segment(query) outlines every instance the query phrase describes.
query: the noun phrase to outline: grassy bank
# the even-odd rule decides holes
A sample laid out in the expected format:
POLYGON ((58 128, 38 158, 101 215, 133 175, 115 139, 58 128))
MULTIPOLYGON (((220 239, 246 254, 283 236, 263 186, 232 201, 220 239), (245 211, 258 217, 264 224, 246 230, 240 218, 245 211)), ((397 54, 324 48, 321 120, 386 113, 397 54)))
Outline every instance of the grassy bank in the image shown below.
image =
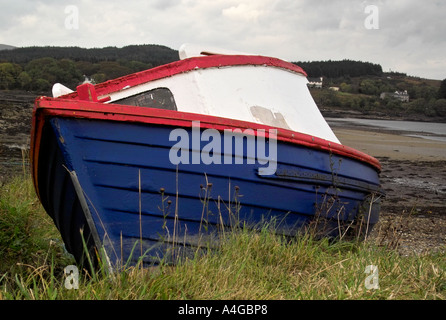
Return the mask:
POLYGON ((366 243, 317 241, 306 235, 292 240, 272 235, 267 229, 255 234, 243 229, 227 234, 220 249, 181 263, 175 266, 161 266, 152 270, 130 267, 120 273, 109 275, 101 271, 92 275, 80 274, 78 289, 66 289, 65 284, 66 277, 63 270, 66 266, 74 264, 74 260, 64 251, 62 242, 52 222, 40 205, 34 193, 31 181, 27 176, 19 176, 0 187, 0 299, 267 299, 446 299, 446 255, 444 251, 425 255, 400 256, 395 250, 377 246, 372 240, 366 243), (377 282, 367 270, 370 265, 378 266, 377 282), (370 288, 377 284, 380 288, 370 288))

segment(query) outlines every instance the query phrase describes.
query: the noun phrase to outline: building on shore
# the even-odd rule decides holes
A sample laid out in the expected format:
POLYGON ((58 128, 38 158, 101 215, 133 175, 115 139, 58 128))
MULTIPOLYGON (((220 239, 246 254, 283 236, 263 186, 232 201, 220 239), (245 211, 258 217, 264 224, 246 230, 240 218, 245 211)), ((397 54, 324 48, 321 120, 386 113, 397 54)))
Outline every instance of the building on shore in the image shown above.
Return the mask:
POLYGON ((323 84, 323 77, 317 77, 315 78, 308 78, 308 82, 307 86, 310 88, 316 88, 321 89, 323 84))
POLYGON ((383 92, 380 94, 380 98, 383 99, 384 99, 387 97, 394 98, 399 100, 402 102, 409 102, 409 95, 406 89, 403 91, 387 92, 383 92))

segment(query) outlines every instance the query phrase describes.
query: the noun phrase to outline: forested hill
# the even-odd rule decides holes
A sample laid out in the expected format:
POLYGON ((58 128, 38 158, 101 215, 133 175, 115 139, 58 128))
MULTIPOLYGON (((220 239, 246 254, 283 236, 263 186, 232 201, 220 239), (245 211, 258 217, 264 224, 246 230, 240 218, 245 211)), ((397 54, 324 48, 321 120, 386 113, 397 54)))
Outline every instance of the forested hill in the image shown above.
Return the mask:
POLYGON ((383 73, 381 65, 368 62, 355 61, 346 59, 339 61, 334 61, 330 60, 326 61, 298 62, 293 63, 297 65, 304 69, 308 75, 308 77, 322 77, 331 78, 350 77, 373 76, 382 76, 383 73))
MULTIPOLYGON (((132 45, 119 48, 115 47, 95 48, 65 47, 31 47, 15 48, 8 50, 0 50, 0 90, 26 90, 36 92, 47 92, 55 82, 59 82, 71 88, 75 88, 87 78, 97 83, 178 60, 178 52, 165 46, 150 44, 152 45, 132 45)), ((365 86, 368 83, 357 83, 351 79, 365 78, 369 79, 377 77, 383 78, 385 86, 381 83, 374 85, 379 88, 372 94, 378 94, 382 91, 389 91, 409 89, 404 86, 389 85, 380 65, 367 62, 349 60, 329 61, 293 62, 305 70, 309 77, 324 77, 324 86, 339 86, 344 82, 342 89, 348 86, 348 92, 371 94, 365 86)))
POLYGON ((131 45, 121 48, 113 47, 97 48, 63 47, 26 47, 7 50, 0 50, 0 90, 18 89, 39 92, 47 92, 55 82, 59 82, 69 87, 74 88, 84 81, 86 77, 97 83, 147 69, 178 60, 178 51, 159 45, 131 45))
POLYGON ((123 59, 130 61, 137 61, 154 65, 158 65, 178 60, 178 51, 169 48, 165 46, 157 45, 132 45, 119 48, 115 47, 95 48, 65 47, 54 47, 50 46, 42 47, 29 47, 17 48, 10 50, 0 50, 0 61, 6 61, 21 64, 27 63, 33 60, 41 58, 68 59, 75 61, 85 61, 93 63, 104 61, 115 61, 123 59))
MULTIPOLYGON (((119 48, 115 47, 93 48, 67 47, 56 47, 52 46, 40 47, 28 47, 18 48, 10 47, 9 50, 0 50, 0 62, 12 62, 23 66, 33 60, 45 58, 52 58, 58 60, 65 59, 95 63, 106 61, 136 61, 154 66, 156 66, 178 60, 178 51, 169 48, 165 46, 157 45, 132 45, 119 48)), ((349 60, 335 61, 329 60, 327 61, 295 62, 293 63, 303 68, 307 73, 309 77, 320 77, 335 78, 347 76, 353 77, 370 75, 381 76, 383 72, 380 65, 367 62, 349 60)))

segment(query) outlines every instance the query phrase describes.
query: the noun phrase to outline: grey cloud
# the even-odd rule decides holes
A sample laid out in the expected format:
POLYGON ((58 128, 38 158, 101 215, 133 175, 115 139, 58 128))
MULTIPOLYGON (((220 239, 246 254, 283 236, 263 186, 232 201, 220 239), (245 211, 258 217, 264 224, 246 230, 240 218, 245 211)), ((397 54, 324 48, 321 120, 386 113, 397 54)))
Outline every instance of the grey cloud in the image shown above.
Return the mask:
POLYGON ((76 31, 64 30, 63 25, 65 4, 55 0, 47 1, 35 1, 17 0, 3 5, 0 14, 0 43, 15 45, 75 45, 87 47, 98 46, 121 46, 130 44, 155 43, 169 46, 176 49, 184 42, 196 42, 238 50, 276 56, 292 61, 348 58, 381 63, 384 67, 396 70, 398 66, 406 69, 400 72, 420 72, 420 65, 426 66, 423 71, 426 77, 444 78, 441 69, 446 71, 446 62, 442 53, 446 51, 446 38, 443 34, 446 29, 446 19, 442 18, 446 10, 446 1, 390 0, 351 1, 347 0, 275 0, 253 0, 249 1, 229 0, 155 0, 149 1, 139 0, 117 1, 95 0, 69 1, 80 8, 80 28, 76 31), (379 30, 367 30, 363 24, 367 15, 363 9, 368 5, 376 5, 379 10, 379 30), (19 24, 24 17, 39 20, 38 28, 19 24))

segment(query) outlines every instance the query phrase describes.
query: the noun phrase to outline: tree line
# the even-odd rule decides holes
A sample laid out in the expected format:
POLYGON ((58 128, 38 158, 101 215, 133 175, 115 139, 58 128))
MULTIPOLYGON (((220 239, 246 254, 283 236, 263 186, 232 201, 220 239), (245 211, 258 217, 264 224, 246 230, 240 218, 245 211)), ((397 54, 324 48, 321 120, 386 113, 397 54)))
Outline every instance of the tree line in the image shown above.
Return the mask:
POLYGON ((67 47, 56 47, 52 46, 38 47, 29 47, 17 48, 10 50, 0 50, 0 62, 10 62, 22 65, 36 59, 51 57, 57 60, 63 59, 67 59, 75 61, 84 61, 92 63, 97 63, 103 61, 116 61, 120 60, 137 61, 148 64, 159 65, 178 60, 178 51, 169 48, 165 46, 157 45, 130 45, 120 48, 115 47, 93 48, 67 47))
MULTIPOLYGON (((178 60, 178 52, 165 46, 157 45, 131 45, 120 48, 115 47, 95 48, 65 47, 31 47, 17 48, 10 50, 0 50, 0 89, 20 89, 39 92, 48 91, 54 82, 59 82, 73 88, 83 81, 87 77, 97 83, 121 76, 178 60)), ((380 65, 364 62, 348 60, 336 61, 303 62, 295 62, 306 71, 309 77, 317 77, 322 76, 330 78, 344 77, 346 76, 353 77, 369 75, 382 75, 382 69, 380 65)))
POLYGON ((294 62, 293 63, 303 68, 309 77, 321 77, 332 78, 349 77, 372 76, 382 76, 383 73, 381 65, 368 62, 356 61, 346 59, 339 61, 334 61, 330 60, 326 61, 294 62))

